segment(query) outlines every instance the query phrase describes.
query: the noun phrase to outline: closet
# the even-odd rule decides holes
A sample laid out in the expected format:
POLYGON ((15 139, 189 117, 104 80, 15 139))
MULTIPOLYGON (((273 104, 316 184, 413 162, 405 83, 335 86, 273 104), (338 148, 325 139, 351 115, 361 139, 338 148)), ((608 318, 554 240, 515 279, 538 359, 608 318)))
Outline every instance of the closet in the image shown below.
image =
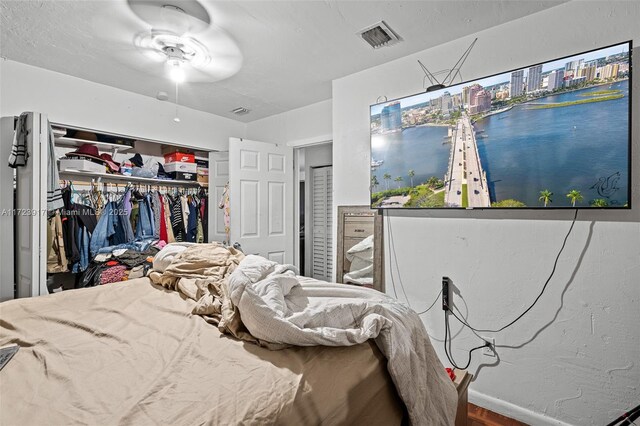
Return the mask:
MULTIPOLYGON (((95 244, 93 230, 89 233, 91 240, 88 263, 105 247, 123 246, 118 253, 143 241, 159 240, 159 232, 168 221, 162 219, 162 206, 176 209, 168 213, 169 221, 178 220, 184 229, 183 235, 173 235, 176 241, 203 242, 218 240, 219 232, 212 232, 221 214, 214 193, 209 201, 209 175, 204 173, 206 164, 213 156, 211 151, 74 126, 64 123, 52 123, 54 146, 51 150, 47 115, 30 112, 24 122, 14 117, 3 117, 1 123, 3 145, 2 156, 8 159, 7 147, 15 136, 15 126, 22 124, 27 135, 26 150, 29 154, 25 166, 15 168, 15 182, 8 183, 3 178, 1 203, 2 209, 12 212, 12 227, 5 219, 0 225, 15 259, 1 258, 3 279, 0 285, 0 294, 4 301, 14 294, 18 297, 24 297, 48 294, 63 275, 49 272, 69 270, 66 275, 86 268, 87 262, 83 248, 86 244, 86 225, 82 215, 94 212, 89 227, 95 227, 105 214, 110 216, 108 226, 116 230, 95 244), (51 203, 47 207, 47 195, 52 163, 56 167, 65 207, 52 214, 51 203), (72 221, 80 222, 73 237, 62 236, 62 228, 72 221), (74 245, 75 256, 59 258, 71 252, 69 244, 74 245), (63 250, 52 250, 59 238, 63 250), (180 152, 177 162, 169 153, 180 152), (133 218, 132 209, 138 208, 137 218, 133 218), (9 269, 14 278, 6 281, 9 269), (64 263, 73 257, 73 265, 64 263), (8 199, 9 190, 16 195, 8 199), (128 222, 119 214, 124 211, 128 222), (56 253, 60 262, 56 267, 56 253)), ((78 285, 69 283, 69 279, 63 279, 65 290, 78 285)), ((3 177, 13 176, 7 172, 3 169, 3 177)))

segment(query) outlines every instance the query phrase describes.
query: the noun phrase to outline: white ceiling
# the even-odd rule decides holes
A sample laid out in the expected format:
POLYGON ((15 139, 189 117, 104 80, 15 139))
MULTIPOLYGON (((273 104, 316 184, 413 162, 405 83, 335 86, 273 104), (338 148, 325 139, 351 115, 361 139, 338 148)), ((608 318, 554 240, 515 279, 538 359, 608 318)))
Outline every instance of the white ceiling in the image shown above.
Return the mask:
MULTIPOLYGON (((561 1, 332 1, 222 1, 200 0, 214 23, 227 31, 237 42, 244 57, 243 66, 237 74, 227 79, 213 83, 186 83, 180 86, 180 105, 247 122, 331 98, 331 80, 374 66, 558 5, 561 1), (395 46, 374 50, 356 35, 358 31, 383 19, 405 40, 395 46), (240 106, 250 109, 252 113, 242 116, 233 115, 230 110, 240 106)), ((2 16, 0 38, 0 55, 6 58, 152 97, 162 90, 170 93, 173 100, 172 82, 162 76, 137 69, 121 59, 125 56, 138 55, 132 43, 135 32, 141 30, 144 23, 134 15, 125 0, 93 1, 0 1, 2 16)), ((161 4, 180 4, 181 0, 160 0, 161 4)))

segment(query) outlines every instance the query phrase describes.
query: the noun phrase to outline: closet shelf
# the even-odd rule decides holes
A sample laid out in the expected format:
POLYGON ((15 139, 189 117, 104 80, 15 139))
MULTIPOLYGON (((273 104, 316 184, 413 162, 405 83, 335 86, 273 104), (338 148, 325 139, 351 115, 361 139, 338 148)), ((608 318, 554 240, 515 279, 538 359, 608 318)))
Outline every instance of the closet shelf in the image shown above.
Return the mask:
POLYGON ((55 145, 58 146, 68 148, 77 148, 85 144, 91 144, 96 146, 99 150, 106 151, 111 151, 116 149, 120 152, 124 152, 133 149, 134 147, 127 145, 114 143, 94 141, 73 138, 64 136, 65 137, 55 137, 55 145))
POLYGON ((59 174, 60 178, 64 180, 68 180, 89 181, 90 179, 101 180, 101 182, 118 183, 126 183, 126 182, 165 186, 203 187, 207 187, 207 184, 196 182, 198 181, 172 180, 138 177, 91 172, 66 170, 68 171, 60 171, 59 174))

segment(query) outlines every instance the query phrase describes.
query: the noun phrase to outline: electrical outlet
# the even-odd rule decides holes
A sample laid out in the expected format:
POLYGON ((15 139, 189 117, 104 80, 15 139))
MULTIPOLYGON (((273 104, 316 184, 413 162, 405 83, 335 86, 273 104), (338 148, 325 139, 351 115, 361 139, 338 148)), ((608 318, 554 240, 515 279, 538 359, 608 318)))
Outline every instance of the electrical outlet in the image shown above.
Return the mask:
POLYGON ((480 336, 484 341, 489 343, 490 345, 491 346, 487 346, 482 349, 484 355, 494 357, 496 356, 495 349, 495 339, 492 337, 486 337, 480 336))

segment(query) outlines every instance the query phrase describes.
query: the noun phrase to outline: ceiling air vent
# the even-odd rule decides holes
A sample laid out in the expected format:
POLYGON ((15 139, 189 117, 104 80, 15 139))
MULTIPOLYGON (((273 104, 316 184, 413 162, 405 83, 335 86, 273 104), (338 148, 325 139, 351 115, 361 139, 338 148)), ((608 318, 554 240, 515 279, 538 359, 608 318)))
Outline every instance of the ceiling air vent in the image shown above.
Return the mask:
POLYGON ((384 21, 380 21, 380 22, 366 28, 357 33, 362 37, 362 39, 375 49, 386 46, 390 46, 402 41, 402 38, 389 27, 384 21))
POLYGON ((230 111, 237 115, 244 115, 249 113, 250 111, 250 110, 244 107, 238 107, 230 111))

